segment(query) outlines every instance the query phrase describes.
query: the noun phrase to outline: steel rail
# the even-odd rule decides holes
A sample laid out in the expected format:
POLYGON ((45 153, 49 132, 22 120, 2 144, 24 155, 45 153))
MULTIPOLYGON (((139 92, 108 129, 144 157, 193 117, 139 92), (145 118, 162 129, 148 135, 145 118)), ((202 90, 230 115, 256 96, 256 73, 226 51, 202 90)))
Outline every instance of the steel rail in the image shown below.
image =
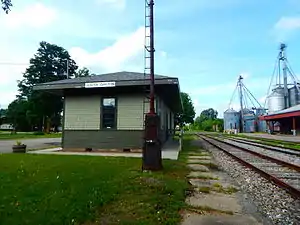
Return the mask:
MULTIPOLYGON (((263 144, 266 145, 266 143, 262 143, 265 141, 263 140, 257 139, 253 139, 238 137, 233 138, 235 139, 242 140, 250 142, 259 144, 263 144)), ((286 149, 289 150, 298 151, 300 154, 300 149, 295 148, 291 147, 280 146, 280 144, 276 145, 277 144, 267 143, 269 146, 286 149)), ((292 142, 288 142, 288 143, 286 142, 285 144, 289 144, 300 145, 300 143, 292 142)), ((272 139, 268 139, 270 140, 265 140, 271 142, 272 142, 272 139)), ((225 138, 229 138, 231 137, 227 137, 225 138)))
POLYGON ((298 150, 296 150, 284 147, 282 147, 276 146, 278 147, 273 146, 271 147, 266 145, 266 144, 254 142, 246 140, 230 138, 226 138, 225 136, 225 140, 226 139, 240 143, 251 145, 257 147, 259 147, 265 149, 279 152, 291 155, 294 155, 300 157, 300 151, 296 152, 298 150), (290 151, 285 151, 284 149, 288 150, 290 151), (291 151, 295 151, 295 152, 291 152, 291 151), (278 149, 279 148, 281 149, 278 149))
MULTIPOLYGON (((283 141, 281 141, 285 143, 283 144, 277 143, 279 144, 273 143, 265 143, 267 142, 271 142, 275 140, 276 141, 275 139, 270 139, 264 138, 264 140, 255 137, 251 137, 247 138, 235 136, 234 139, 237 140, 242 140, 254 143, 262 144, 270 146, 277 148, 283 148, 288 150, 297 151, 300 153, 300 149, 295 148, 291 147, 287 147, 283 145, 286 144, 292 145, 290 144, 296 145, 300 145, 300 142, 283 141)), ((224 134, 217 134, 220 136, 226 138, 233 138, 232 136, 222 135, 224 134)), ((209 135, 213 136, 210 134, 202 134, 205 135, 209 135)))
POLYGON ((259 157, 262 158, 269 160, 278 164, 280 164, 284 166, 288 167, 299 172, 300 172, 300 166, 284 161, 281 160, 270 156, 259 153, 255 151, 253 151, 243 147, 230 143, 225 142, 219 139, 214 137, 211 137, 208 135, 201 134, 204 136, 208 137, 212 139, 220 142, 235 148, 237 148, 243 151, 250 153, 259 157))
MULTIPOLYGON (((235 138, 223 136, 220 136, 221 138, 237 142, 254 146, 262 148, 269 150, 271 150, 287 154, 294 155, 300 157, 300 149, 296 150, 292 148, 284 147, 273 145, 270 144, 268 147, 267 144, 261 143, 251 140, 235 137, 237 138, 235 138), (286 149, 287 151, 283 150, 286 149), (295 152, 290 152, 293 151, 295 152)), ((214 138, 214 136, 206 134, 202 134, 209 137, 214 138)))
MULTIPOLYGON (((226 150, 222 147, 217 144, 212 142, 213 141, 208 140, 206 136, 202 134, 198 134, 197 136, 198 136, 210 144, 228 155, 247 167, 252 169, 257 172, 263 176, 267 179, 274 182, 276 185, 284 189, 290 193, 292 195, 297 198, 300 198, 300 190, 290 185, 273 175, 266 172, 252 164, 242 159, 230 152, 226 150)), ((228 145, 232 147, 237 148, 241 150, 245 150, 245 152, 252 153, 246 149, 236 146, 230 144, 225 142, 225 143, 219 140, 217 140, 213 138, 210 138, 217 142, 219 142, 223 144, 228 145)), ((259 156, 263 156, 261 158, 267 159, 272 157, 267 157, 265 158, 264 155, 259 154, 253 154, 259 156)), ((287 163, 281 161, 281 164, 286 165, 287 163)))

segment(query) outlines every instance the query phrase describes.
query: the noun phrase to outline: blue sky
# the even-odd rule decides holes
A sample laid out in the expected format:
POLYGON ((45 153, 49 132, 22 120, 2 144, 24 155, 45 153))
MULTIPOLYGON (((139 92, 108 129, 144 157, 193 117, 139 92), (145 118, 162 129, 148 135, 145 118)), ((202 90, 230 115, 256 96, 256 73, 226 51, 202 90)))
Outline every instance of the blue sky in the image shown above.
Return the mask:
MULTIPOLYGON (((283 41, 288 45, 287 54, 293 70, 300 74, 299 58, 300 54, 300 1, 296 0, 275 1, 271 0, 193 0, 187 1, 155 0, 155 7, 156 74, 179 77, 181 90, 190 94, 198 114, 204 109, 212 107, 218 110, 221 117, 227 107, 236 83, 239 74, 245 74, 245 84, 262 103, 268 88, 278 50, 279 42, 283 41)), ((27 0, 12 0, 14 5, 9 15, 0 14, 0 107, 5 107, 13 100, 17 90, 16 80, 21 79, 29 59, 37 49, 40 41, 46 41, 60 45, 67 49, 80 67, 86 66, 94 73, 100 73, 124 70, 143 72, 144 14, 144 0, 63 0, 45 0, 41 1, 27 0), (19 65, 6 65, 7 62, 19 65)))

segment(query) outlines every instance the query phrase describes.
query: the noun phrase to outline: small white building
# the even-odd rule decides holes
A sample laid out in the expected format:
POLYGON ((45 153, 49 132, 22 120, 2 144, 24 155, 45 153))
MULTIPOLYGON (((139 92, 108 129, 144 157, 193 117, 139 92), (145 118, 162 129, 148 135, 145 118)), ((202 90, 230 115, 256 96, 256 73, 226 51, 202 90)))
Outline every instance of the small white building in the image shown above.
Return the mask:
POLYGON ((13 130, 13 128, 12 124, 4 124, 0 125, 0 130, 13 130))

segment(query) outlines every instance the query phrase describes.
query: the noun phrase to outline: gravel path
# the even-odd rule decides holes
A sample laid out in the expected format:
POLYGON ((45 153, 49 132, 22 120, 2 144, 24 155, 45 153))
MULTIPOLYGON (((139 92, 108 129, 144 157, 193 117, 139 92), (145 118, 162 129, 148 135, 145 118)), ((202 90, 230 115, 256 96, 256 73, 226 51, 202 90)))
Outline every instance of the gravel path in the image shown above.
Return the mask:
POLYGON ((240 186, 246 193, 248 193, 251 199, 258 208, 261 213, 265 216, 269 218, 275 225, 295 225, 300 224, 300 199, 295 199, 289 194, 264 178, 259 174, 250 169, 245 167, 239 163, 229 156, 207 143, 202 140, 202 146, 206 149, 210 151, 213 155, 216 161, 240 186))

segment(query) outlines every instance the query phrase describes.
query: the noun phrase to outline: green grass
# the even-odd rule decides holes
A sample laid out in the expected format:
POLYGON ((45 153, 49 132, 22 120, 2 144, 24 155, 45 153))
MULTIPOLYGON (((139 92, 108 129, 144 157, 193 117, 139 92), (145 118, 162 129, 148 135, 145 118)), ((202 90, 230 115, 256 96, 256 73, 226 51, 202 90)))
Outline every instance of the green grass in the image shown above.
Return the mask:
POLYGON ((131 158, 98 157, 78 156, 39 155, 21 154, 0 154, 0 225, 62 224, 128 224, 132 225, 177 224, 181 221, 180 210, 186 207, 185 201, 186 193, 189 187, 186 178, 188 171, 185 162, 189 150, 193 149, 190 144, 191 136, 187 136, 184 141, 183 149, 180 154, 180 159, 176 161, 167 160, 163 162, 164 171, 150 173, 141 171, 141 159, 131 158))
POLYGON ((7 132, 1 132, 0 135, 0 140, 14 140, 25 139, 42 138, 59 138, 61 137, 61 133, 53 133, 41 135, 37 135, 31 132, 21 132, 16 134, 12 134, 7 132))

